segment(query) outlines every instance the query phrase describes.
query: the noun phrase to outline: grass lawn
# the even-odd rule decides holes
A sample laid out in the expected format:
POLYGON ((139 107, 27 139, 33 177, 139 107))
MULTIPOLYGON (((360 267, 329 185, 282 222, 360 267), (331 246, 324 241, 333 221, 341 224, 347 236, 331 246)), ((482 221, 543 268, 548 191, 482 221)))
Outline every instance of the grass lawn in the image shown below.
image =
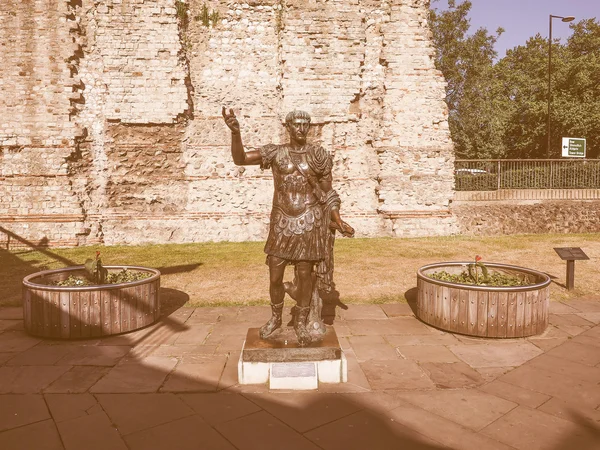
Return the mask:
MULTIPOLYGON (((335 255, 335 281, 343 303, 385 303, 406 301, 406 294, 416 288, 416 271, 421 265, 445 261, 473 261, 476 255, 482 255, 483 261, 512 264, 527 267, 548 273, 553 279, 551 290, 551 300, 567 300, 572 297, 600 293, 600 268, 597 261, 600 256, 600 234, 554 235, 547 234, 491 237, 448 237, 405 239, 378 238, 374 239, 337 239, 335 255), (564 286, 565 282, 566 262, 560 260, 552 247, 582 247, 591 260, 576 262, 575 291, 567 292, 564 286)), ((41 270, 82 264, 88 258, 93 258, 97 249, 105 265, 136 265, 158 268, 162 271, 161 285, 185 300, 190 306, 243 305, 268 304, 268 274, 262 242, 177 244, 136 246, 99 246, 33 251, 0 251, 0 305, 21 305, 21 280, 25 275, 41 270)), ((292 269, 288 268, 287 278, 292 278, 292 269)))

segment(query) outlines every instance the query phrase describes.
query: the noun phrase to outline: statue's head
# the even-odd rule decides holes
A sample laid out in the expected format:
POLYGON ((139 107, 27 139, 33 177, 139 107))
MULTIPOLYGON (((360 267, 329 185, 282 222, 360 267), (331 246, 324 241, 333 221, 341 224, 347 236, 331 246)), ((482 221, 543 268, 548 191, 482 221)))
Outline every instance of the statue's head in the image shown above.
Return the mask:
POLYGON ((300 144, 304 144, 310 127, 310 123, 311 119, 309 114, 307 112, 295 110, 287 114, 285 122, 286 122, 286 127, 289 133, 292 140, 297 142, 300 144))

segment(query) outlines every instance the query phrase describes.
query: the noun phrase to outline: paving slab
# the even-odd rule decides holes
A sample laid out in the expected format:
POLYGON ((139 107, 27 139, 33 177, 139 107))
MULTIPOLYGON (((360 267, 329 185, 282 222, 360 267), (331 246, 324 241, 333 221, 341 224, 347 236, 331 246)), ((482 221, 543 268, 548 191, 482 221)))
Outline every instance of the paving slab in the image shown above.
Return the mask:
POLYGON ((498 380, 495 380, 479 387, 479 390, 492 394, 518 404, 532 408, 536 408, 548 401, 551 397, 548 395, 544 394, 498 380))
POLYGON ((383 336, 353 336, 349 338, 350 346, 354 351, 358 361, 365 361, 371 359, 377 359, 381 360, 390 359, 398 359, 399 356, 396 350, 384 340, 383 336))
POLYGON ((475 387, 483 384, 485 380, 480 373, 475 370, 465 363, 461 361, 452 363, 421 363, 420 366, 430 378, 437 388, 446 389, 455 389, 460 388, 475 387))
POLYGON ((197 307, 189 317, 186 322, 189 326, 193 323, 215 323, 220 320, 236 318, 239 308, 235 307, 197 307))
POLYGON ((4 366, 0 368, 0 394, 11 393, 39 393, 71 368, 70 366, 4 366))
POLYGON ((434 384, 424 371, 413 361, 399 359, 397 360, 371 360, 361 363, 360 365, 372 389, 377 390, 381 390, 398 389, 402 390, 413 389, 434 389, 434 384))
POLYGON ((303 433, 363 409, 363 407, 352 402, 347 398, 339 395, 314 392, 295 392, 291 393, 246 394, 245 397, 283 422, 297 431, 303 433))
POLYGON ((588 422, 589 426, 593 428, 597 428, 600 434, 600 410, 588 408, 578 403, 571 401, 567 401, 556 398, 552 398, 536 409, 577 424, 588 422))
POLYGON ((0 366, 4 365, 7 361, 11 359, 20 354, 20 352, 12 352, 8 353, 0 353, 0 366))
POLYGON ((31 336, 22 331, 5 331, 0 334, 0 349, 4 352, 22 352, 40 343, 43 340, 31 336))
MULTIPOLYGON (((600 381, 600 369, 586 364, 581 364, 562 357, 553 356, 550 352, 537 357, 530 362, 530 366, 538 369, 542 371, 548 371, 563 375, 569 378, 576 379, 592 383, 596 383, 600 381)), ((596 350, 600 353, 600 350, 596 350)))
POLYGON ((596 296, 584 296, 586 297, 577 298, 570 300, 564 302, 565 304, 582 312, 600 312, 600 297, 596 296))
POLYGON ((35 423, 0 433, 0 448, 8 450, 28 450, 32 449, 39 450, 65 450, 55 424, 52 420, 46 420, 44 421, 35 423))
POLYGON ((49 419, 51 418, 49 411, 42 395, 32 395, 8 394, 0 396, 0 432, 49 419))
POLYGON ((594 324, 600 324, 600 312, 588 312, 586 313, 577 313, 577 315, 585 320, 594 324))
POLYGON ((56 423, 92 414, 101 411, 101 407, 94 396, 87 394, 45 394, 44 397, 52 415, 52 417, 56 423))
POLYGON ((216 355, 207 359, 196 356, 194 360, 188 359, 177 365, 165 381, 160 390, 162 392, 184 392, 188 391, 195 392, 207 392, 216 391, 228 357, 224 355, 216 355))
POLYGON ((546 339, 528 338, 528 341, 545 352, 562 344, 568 340, 569 337, 557 338, 546 339))
MULTIPOLYGON (((231 335, 244 336, 247 334, 249 328, 256 328, 258 323, 243 321, 221 321, 216 323, 213 327, 209 338, 213 336, 227 336, 231 335)), ((208 344, 212 343, 211 339, 207 339, 204 343, 208 344)), ((265 322, 268 320, 268 316, 265 320, 265 322)))
POLYGON ((461 343, 455 336, 449 333, 441 333, 437 334, 431 333, 426 335, 385 335, 384 337, 393 347, 406 346, 415 346, 438 345, 457 345, 461 343))
POLYGON ((457 390, 441 390, 430 392, 406 392, 396 394, 401 398, 414 405, 476 431, 480 430, 516 407, 517 404, 499 397, 473 389, 459 389, 457 390))
POLYGON ((492 342, 481 344, 449 346, 449 349, 459 358, 474 368, 489 367, 496 367, 519 366, 531 359, 543 353, 538 347, 526 341, 522 341, 517 343, 498 343, 492 342))
POLYGON ((58 361, 56 364, 63 365, 101 366, 114 366, 131 350, 131 346, 73 346, 72 350, 58 361))
POLYGON ((90 388, 90 392, 95 393, 146 393, 157 392, 167 376, 179 361, 175 358, 150 356, 133 362, 120 364, 111 369, 106 375, 90 388))
POLYGON ((23 308, 19 306, 17 307, 0 307, 0 319, 5 320, 23 320, 23 308))
POLYGON ((260 411, 262 409, 256 404, 249 400, 243 395, 236 393, 212 393, 190 394, 188 393, 178 394, 178 397, 209 424, 215 425, 229 421, 260 411))
POLYGON ((525 365, 515 369, 499 378, 498 380, 511 384, 536 391, 547 395, 569 401, 574 401, 593 409, 597 408, 600 403, 600 386, 596 383, 590 383, 575 379, 571 379, 567 378, 563 375, 548 371, 544 371, 529 365, 525 365))
POLYGON ((237 335, 230 335, 226 336, 223 336, 223 338, 216 347, 215 352, 218 353, 226 353, 232 351, 241 351, 244 341, 244 337, 237 335))
POLYGON ((551 300, 549 304, 549 312, 552 314, 571 314, 580 312, 579 310, 565 303, 558 301, 553 301, 551 300))
POLYGON ((173 394, 101 394, 96 396, 99 402, 119 431, 123 436, 136 432, 144 430, 194 414, 193 410, 180 398, 173 394))
POLYGON ((600 338, 586 335, 587 334, 583 334, 578 336, 573 337, 570 341, 572 342, 576 342, 582 344, 591 346, 600 347, 600 338))
POLYGON ((405 316, 403 317, 396 317, 383 320, 347 320, 346 323, 350 329, 353 335, 429 335, 432 333, 431 328, 414 318, 405 316))
POLYGON ((66 450, 104 450, 108 449, 115 450, 128 450, 120 434, 103 411, 100 411, 90 415, 81 416, 77 418, 57 423, 58 429, 66 450))
POLYGON ((442 446, 430 439, 396 422, 374 414, 368 411, 360 411, 306 433, 306 437, 310 439, 321 448, 328 450, 362 450, 366 449, 389 450, 407 449, 424 450, 441 450, 442 446))
POLYGON ((519 406, 481 431, 483 434, 518 449, 526 450, 537 449, 546 449, 550 450, 561 449, 590 449, 597 448, 598 436, 592 429, 580 426, 538 410, 531 409, 524 406, 519 406))
POLYGON ((552 356, 571 361, 580 363, 585 365, 594 366, 600 363, 600 352, 596 346, 588 345, 578 342, 568 341, 561 345, 548 351, 547 355, 552 356))
POLYGON ((488 383, 495 380, 506 373, 514 369, 514 367, 487 367, 483 368, 479 368, 475 369, 482 377, 486 381, 484 382, 488 383))
POLYGON ((347 310, 340 309, 338 312, 339 317, 344 320, 354 320, 377 319, 387 319, 388 317, 380 305, 358 304, 349 304, 347 310))
POLYGON ((193 344, 198 345, 203 343, 213 328, 214 325, 210 324, 202 324, 198 323, 191 326, 191 325, 184 331, 178 333, 176 338, 173 344, 193 344))
POLYGON ((420 363, 449 363, 458 362, 459 360, 447 347, 439 345, 429 345, 427 346, 398 346, 396 349, 402 358, 416 361, 420 363))
POLYGON ((347 393, 342 394, 344 397, 370 411, 380 414, 385 414, 385 412, 407 403, 398 394, 404 393, 406 391, 369 391, 371 392, 347 393))
MULTIPOLYGON (((260 324, 261 325, 267 321, 268 321, 271 316, 271 306, 243 306, 238 308, 238 313, 232 318, 236 321, 245 322, 255 322, 254 328, 255 327, 260 324)), ((230 320, 227 318, 225 318, 220 321, 225 321, 230 320)), ((290 308, 283 308, 288 310, 292 308, 290 308)))
POLYGON ((446 448, 457 450, 508 450, 513 448, 479 433, 475 432, 452 421, 408 403, 404 404, 388 412, 388 417, 393 420, 437 442, 446 448))
POLYGON ((595 324, 583 318, 577 314, 549 314, 549 323, 555 326, 560 327, 561 325, 589 327, 595 324))
POLYGON ((193 415, 128 435, 124 438, 130 450, 162 450, 166 449, 189 450, 205 449, 216 450, 235 450, 235 447, 215 430, 198 416, 193 415))
POLYGON ((6 320, 0 319, 0 331, 9 331, 11 330, 16 331, 20 331, 24 330, 24 325, 22 320, 21 319, 11 320, 6 320))
POLYGON ((281 450, 283 446, 287 450, 318 450, 319 448, 302 435, 273 416, 264 411, 260 411, 234 420, 216 425, 217 431, 234 445, 238 450, 254 450, 258 448, 262 450, 281 450))
POLYGON ((405 303, 394 303, 390 304, 384 304, 380 305, 381 308, 385 313, 388 317, 409 316, 414 316, 414 313, 412 309, 409 304, 405 303))
POLYGON ((65 356, 73 351, 77 347, 69 346, 35 346, 20 353, 5 363, 8 366, 39 365, 54 365, 65 356))
POLYGON ((85 393, 101 378, 109 372, 110 368, 106 367, 90 366, 73 366, 43 390, 46 393, 85 393))
POLYGON ((240 358, 241 350, 229 352, 226 356, 227 358, 224 368, 222 372, 218 383, 217 390, 224 390, 236 385, 238 382, 238 363, 240 358))

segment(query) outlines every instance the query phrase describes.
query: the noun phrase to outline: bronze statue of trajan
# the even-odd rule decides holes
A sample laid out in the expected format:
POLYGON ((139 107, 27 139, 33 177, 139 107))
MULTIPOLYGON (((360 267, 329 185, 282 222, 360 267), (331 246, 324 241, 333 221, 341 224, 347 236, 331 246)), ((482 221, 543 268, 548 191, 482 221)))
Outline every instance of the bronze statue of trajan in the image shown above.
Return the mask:
POLYGON ((320 146, 306 143, 311 120, 308 113, 301 111, 290 112, 286 118, 286 126, 290 139, 288 144, 281 145, 269 144, 255 150, 244 151, 238 120, 231 108, 228 112, 223 108, 222 112, 224 119, 232 134, 231 152, 235 165, 259 165, 263 169, 273 169, 274 192, 269 232, 265 248, 270 276, 270 293, 272 316, 260 330, 260 337, 265 339, 281 326, 285 292, 297 302, 293 316, 293 323, 299 345, 304 346, 321 338, 326 331, 321 318, 322 301, 318 291, 330 291, 332 284, 333 260, 333 247, 336 230, 349 237, 354 236, 354 229, 341 219, 339 211, 340 199, 336 191, 332 189, 332 157, 320 146), (294 283, 283 282, 285 268, 288 264, 295 265, 294 283))

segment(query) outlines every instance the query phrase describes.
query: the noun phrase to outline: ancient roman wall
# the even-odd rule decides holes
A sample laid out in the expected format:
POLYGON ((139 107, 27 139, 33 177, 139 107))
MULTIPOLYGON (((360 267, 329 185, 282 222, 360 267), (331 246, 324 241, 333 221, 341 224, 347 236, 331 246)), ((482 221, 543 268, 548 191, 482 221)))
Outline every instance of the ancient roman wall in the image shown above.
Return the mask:
POLYGON ((453 155, 446 117, 443 76, 434 68, 425 0, 251 0, 244 3, 222 0, 180 2, 172 0, 13 0, 0 2, 2 51, 0 114, 1 183, 0 226, 32 241, 58 245, 103 243, 182 242, 263 239, 266 234, 272 191, 271 174, 256 167, 235 167, 229 153, 230 137, 220 115, 222 106, 234 108, 240 121, 245 145, 250 148, 286 139, 282 123, 287 112, 298 107, 313 115, 312 140, 321 142, 334 156, 334 183, 341 195, 344 216, 357 230, 357 236, 415 236, 449 234, 459 230, 451 211, 453 155))

